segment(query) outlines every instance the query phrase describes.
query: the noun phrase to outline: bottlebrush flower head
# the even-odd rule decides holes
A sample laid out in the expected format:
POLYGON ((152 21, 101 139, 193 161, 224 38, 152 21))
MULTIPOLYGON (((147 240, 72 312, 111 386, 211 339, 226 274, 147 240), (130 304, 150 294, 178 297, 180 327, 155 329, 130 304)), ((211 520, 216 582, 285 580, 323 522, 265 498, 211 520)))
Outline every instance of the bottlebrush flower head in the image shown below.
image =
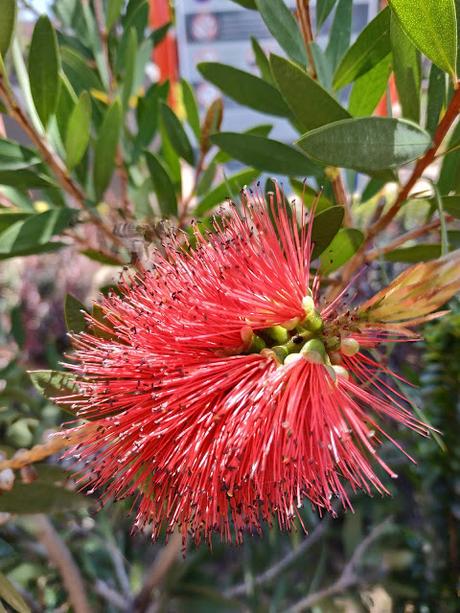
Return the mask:
MULTIPOLYGON (((245 531, 261 531, 264 520, 289 530, 306 500, 324 511, 333 512, 333 498, 337 497, 346 508, 350 491, 388 492, 374 470, 376 462, 392 477, 396 476, 376 452, 386 435, 379 420, 388 417, 423 434, 428 429, 413 416, 406 401, 388 383, 389 370, 369 355, 367 350, 387 341, 404 339, 390 314, 410 297, 411 316, 420 321, 460 288, 458 275, 442 260, 430 264, 431 286, 420 266, 408 270, 384 292, 358 309, 351 309, 342 294, 330 303, 321 299, 319 276, 311 277, 312 229, 311 214, 301 206, 289 205, 278 188, 268 205, 257 193, 245 192, 241 208, 231 207, 206 235, 194 226, 193 247, 183 235, 168 243, 144 271, 125 275, 115 293, 103 299, 100 308, 104 318, 88 319, 88 330, 73 336, 74 353, 68 367, 78 375, 78 394, 70 400, 80 417, 93 420, 92 434, 77 452, 87 461, 86 480, 95 488, 101 488, 103 499, 135 496, 137 513, 136 525, 152 524, 153 536, 179 528, 185 538, 210 539, 215 532, 228 541, 241 542, 245 531), (446 273, 439 300, 434 292, 434 275, 446 273)), ((411 320, 405 319, 403 335, 410 334, 411 320)))

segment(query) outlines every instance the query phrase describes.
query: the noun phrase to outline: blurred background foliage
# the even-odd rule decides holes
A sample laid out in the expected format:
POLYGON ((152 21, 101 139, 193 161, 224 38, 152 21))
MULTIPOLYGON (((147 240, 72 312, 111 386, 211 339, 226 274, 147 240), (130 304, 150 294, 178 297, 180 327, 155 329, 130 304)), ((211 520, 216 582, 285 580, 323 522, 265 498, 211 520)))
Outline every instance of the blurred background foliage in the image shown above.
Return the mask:
MULTIPOLYGON (((351 277, 354 262, 368 262, 367 275, 355 284, 358 298, 378 289, 406 263, 430 259, 460 246, 459 131, 456 70, 457 38, 456 1, 393 1, 352 41, 352 0, 299 2, 295 17, 282 0, 238 0, 247 10, 258 11, 280 48, 271 58, 254 38, 254 74, 213 62, 201 63, 199 70, 221 93, 203 110, 199 110, 192 84, 161 82, 151 56, 175 23, 151 30, 147 0, 53 0, 48 17, 35 15, 32 27, 17 16, 28 3, 2 0, 0 23, 2 137, 0 141, 0 353, 0 448, 3 458, 41 442, 67 420, 75 419, 46 398, 66 383, 65 376, 55 374, 68 347, 66 327, 76 328, 82 303, 87 308, 116 279, 122 266, 135 265, 179 229, 187 233, 193 218, 210 230, 210 217, 227 197, 237 200, 240 188, 260 181, 261 190, 272 191, 271 176, 281 176, 286 194, 310 202, 321 187, 315 231, 319 270, 334 286, 351 277), (268 120, 242 133, 222 132, 227 100, 265 114, 268 120), (286 118, 297 136, 283 142, 270 138, 272 116, 286 118), (326 22, 330 26, 327 44, 321 48, 314 40, 326 22), (425 160, 417 172, 406 165, 414 159, 425 160), (424 7, 426 19, 412 19, 424 7), (432 138, 437 146, 430 158, 432 138)), ((419 344, 397 348, 381 358, 415 386, 408 391, 413 404, 441 434, 421 441, 411 432, 393 432, 417 464, 389 447, 381 452, 400 475, 389 487, 393 496, 380 499, 353 494, 354 513, 321 519, 306 506, 301 512, 310 533, 281 534, 274 526, 261 538, 248 536, 243 547, 190 548, 183 559, 175 536, 166 546, 152 543, 148 532, 131 534, 130 500, 100 508, 96 493, 81 494, 72 478, 73 464, 56 456, 21 471, 13 482, 6 470, 0 477, 0 609, 23 611, 291 611, 455 612, 459 606, 459 505, 460 309, 455 302, 449 315, 426 328, 419 344)))

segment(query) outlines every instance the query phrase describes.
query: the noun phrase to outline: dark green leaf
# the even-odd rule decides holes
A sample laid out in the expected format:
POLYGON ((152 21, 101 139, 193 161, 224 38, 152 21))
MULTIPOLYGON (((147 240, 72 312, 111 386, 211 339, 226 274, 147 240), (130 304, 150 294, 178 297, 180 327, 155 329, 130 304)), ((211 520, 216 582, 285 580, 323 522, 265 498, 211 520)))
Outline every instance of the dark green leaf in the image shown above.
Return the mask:
POLYGON ((65 142, 69 120, 78 101, 78 99, 67 77, 61 72, 60 77, 59 96, 55 115, 58 128, 62 141, 65 142))
POLYGON ((278 116, 287 117, 290 115, 289 109, 278 90, 261 78, 228 65, 212 62, 206 62, 198 64, 198 69, 204 78, 223 91, 223 93, 245 106, 252 108, 261 112, 278 116))
POLYGON ((397 167, 414 160, 421 156, 431 144, 431 136, 416 125, 406 120, 376 117, 342 120, 317 129, 306 134, 297 142, 312 159, 328 165, 353 169, 364 172, 374 172, 397 167))
MULTIPOLYGON (((268 124, 261 124, 248 129, 241 134, 257 135, 256 136, 268 137, 273 127, 272 125, 268 124)), ((219 151, 213 159, 217 163, 224 164, 232 160, 232 156, 228 154, 224 151, 219 151)))
POLYGON ((292 62, 276 55, 270 55, 270 62, 273 75, 282 94, 303 131, 307 131, 338 120, 350 117, 349 113, 324 89, 303 70, 292 62))
POLYGON ((0 234, 9 227, 18 221, 22 221, 30 217, 32 213, 20 212, 11 213, 0 211, 0 234))
POLYGON ((22 221, 18 221, 12 225, 0 235, 0 254, 18 255, 24 251, 33 250, 41 246, 46 245, 53 236, 58 234, 72 223, 75 217, 75 210, 62 208, 50 210, 40 214, 32 215, 22 221))
POLYGON ((342 224, 344 215, 344 209, 340 206, 333 206, 323 211, 316 215, 313 221, 312 236, 312 241, 314 245, 312 256, 312 260, 320 256, 329 245, 339 230, 342 224))
POLYGON ((96 72, 91 68, 86 60, 76 51, 67 47, 61 47, 61 55, 64 71, 76 93, 80 95, 82 91, 89 91, 91 90, 100 91, 104 90, 102 84, 96 72))
POLYGON ((450 149, 458 146, 459 148, 445 155, 442 164, 438 183, 438 187, 441 194, 449 194, 450 191, 460 192, 460 175, 459 171, 460 165, 460 123, 457 124, 445 148, 450 149))
POLYGON ((47 16, 41 16, 35 26, 30 47, 28 68, 31 92, 36 110, 44 126, 48 123, 49 119, 56 109, 59 92, 59 79, 60 61, 56 35, 53 27, 47 16))
POLYGON ((321 174, 321 170, 313 164, 299 150, 280 142, 260 136, 225 132, 211 136, 211 142, 236 159, 248 165, 263 171, 294 176, 314 176, 321 174))
POLYGON ((356 117, 371 115, 382 98, 386 91, 389 78, 390 77, 392 56, 389 53, 387 56, 366 73, 360 77, 354 82, 349 101, 349 112, 356 117))
POLYGON ((87 249, 80 252, 81 253, 90 259, 106 265, 118 266, 120 265, 120 261, 114 257, 112 258, 104 253, 102 253, 94 249, 87 249))
POLYGON ((180 121, 170 107, 165 103, 161 101, 160 106, 161 117, 166 131, 170 140, 171 144, 178 155, 185 160, 191 165, 194 166, 194 154, 192 146, 180 121))
POLYGON ((360 34, 354 43, 348 50, 342 59, 334 75, 333 85, 337 89, 341 88, 367 72, 377 64, 391 52, 390 29, 390 12, 387 7, 377 15, 366 27, 360 34))
MULTIPOLYGON (((5 253, 0 252, 0 260, 4 260, 9 259, 14 257, 34 255, 42 254, 47 253, 52 253, 61 249, 68 246, 64 243, 55 241, 40 245, 36 246, 26 249, 19 249, 5 253)), ((0 241, 1 243, 1 236, 0 241)))
MULTIPOLYGON (((444 211, 448 214, 456 218, 456 219, 460 219, 460 195, 453 195, 451 196, 443 196, 442 199, 444 211)), ((430 199, 430 202, 434 202, 434 199, 430 199)), ((1 222, 1 216, 0 218, 0 224, 1 222)))
POLYGON ((181 81, 182 92, 182 96, 188 122, 198 142, 199 142, 201 135, 200 120, 198 106, 192 86, 183 78, 181 81))
POLYGON ((406 0, 389 0, 389 4, 399 20, 403 29, 418 49, 442 69, 448 73, 456 79, 457 38, 457 26, 454 0, 406 0))
POLYGON ((0 493, 0 510, 4 512, 22 515, 37 514, 39 513, 50 514, 62 513, 68 511, 80 509, 91 504, 91 499, 81 494, 56 485, 44 483, 37 481, 30 484, 16 482, 12 490, 7 492, 0 493))
POLYGON ((158 119, 159 113, 158 108, 160 99, 166 99, 168 91, 168 83, 160 85, 155 84, 150 87, 144 96, 139 98, 137 109, 137 115, 138 133, 136 137, 136 143, 141 149, 150 144, 150 143, 158 128, 158 119))
POLYGON ((95 147, 94 168, 94 174, 93 178, 94 182, 95 195, 98 200, 102 197, 111 180, 114 169, 116 153, 120 136, 122 125, 122 110, 120 101, 117 98, 107 110, 101 127, 98 136, 95 147))
POLYGON ((213 158, 209 163, 207 167, 201 175, 197 188, 197 195, 200 197, 204 196, 208 193, 212 186, 217 173, 218 165, 213 158))
POLYGON ((146 151, 145 156, 151 178, 162 214, 166 216, 177 215, 177 201, 173 184, 169 175, 162 163, 162 162, 154 153, 146 151))
POLYGON ((40 159, 34 151, 9 140, 0 139, 0 167, 1 171, 25 169, 30 167, 39 163, 40 159))
POLYGON ((123 109, 126 110, 128 107, 133 88, 135 77, 136 63, 138 47, 138 40, 136 30, 133 26, 129 31, 124 59, 124 63, 122 97, 121 97, 123 109))
POLYGON ((76 382, 75 376, 67 372, 48 370, 36 370, 28 372, 34 386, 41 395, 63 408, 69 413, 74 414, 69 407, 70 405, 63 403, 69 396, 75 396, 79 391, 76 382))
POLYGON ((319 30, 331 12, 335 5, 337 0, 317 0, 316 7, 316 27, 317 31, 319 30))
POLYGON ((79 333, 85 330, 87 326, 87 324, 84 313, 87 312, 84 306, 80 301, 70 294, 67 294, 65 298, 64 307, 64 311, 66 326, 69 332, 79 333))
POLYGON ((244 187, 254 182, 260 174, 260 171, 252 169, 245 169, 229 177, 223 182, 205 196, 199 203, 194 211, 194 215, 201 216, 217 205, 221 203, 226 199, 232 197, 233 194, 240 191, 244 187))
POLYGON ((87 149, 90 138, 91 116, 91 101, 90 96, 87 92, 83 92, 80 97, 78 102, 73 110, 69 119, 66 136, 65 143, 67 165, 69 169, 73 169, 82 159, 87 149))
POLYGON ((329 35, 329 40, 325 55, 331 66, 333 71, 339 63, 349 46, 351 37, 352 23, 353 4, 352 0, 339 0, 329 35))
POLYGON ((431 260, 440 257, 441 253, 441 244, 419 244, 411 247, 401 248, 385 254, 385 259, 393 262, 414 263, 431 260))
POLYGON ((1 9, 2 11, 0 21, 0 55, 4 58, 10 45, 15 27, 17 10, 17 4, 16 0, 3 0, 1 9))
POLYGON ((257 9, 255 2, 255 0, 230 0, 233 2, 243 7, 248 9, 255 10, 257 9))
POLYGON ((397 18, 392 14, 390 28, 394 71, 399 100, 402 108, 402 115, 418 124, 420 117, 421 66, 420 54, 402 28, 397 18))
POLYGON ((363 233, 359 230, 351 228, 340 229, 327 248, 321 255, 320 260, 320 269, 323 274, 330 274, 339 268, 349 260, 354 255, 361 245, 364 239, 363 233))
POLYGON ((273 82, 270 66, 268 59, 264 51, 258 41, 253 37, 251 37, 251 41, 252 49, 256 63, 262 78, 269 83, 272 84, 273 82))
POLYGON ((283 0, 255 0, 256 6, 269 30, 275 39, 290 58, 302 64, 306 64, 306 53, 304 43, 297 23, 290 10, 283 0))
MULTIPOLYGON (((12 584, 3 573, 0 573, 0 598, 13 608, 17 613, 31 613, 31 610, 26 603, 22 597, 17 591, 12 584)), ((2 506, 2 499, 0 494, 0 510, 3 511, 2 506)))
POLYGON ((0 171, 0 185, 11 186, 20 189, 47 188, 55 185, 52 179, 45 175, 33 171, 26 168, 21 169, 0 171))
POLYGON ((169 22, 155 29, 150 36, 151 39, 155 47, 161 43, 165 38, 168 32, 171 27, 171 22, 169 22))
POLYGON ((432 64, 429 77, 427 109, 426 125, 426 129, 430 134, 434 135, 436 129, 439 122, 440 115, 446 100, 446 76, 444 72, 434 64, 432 64))
POLYGON ((333 206, 332 201, 327 198, 322 192, 318 193, 304 182, 291 178, 290 179, 291 185, 297 197, 301 199, 305 206, 309 209, 315 204, 315 211, 317 215, 324 210, 333 206))
POLYGON ((124 2, 124 0, 108 0, 107 10, 106 17, 106 27, 107 31, 110 31, 117 21, 119 19, 124 2))

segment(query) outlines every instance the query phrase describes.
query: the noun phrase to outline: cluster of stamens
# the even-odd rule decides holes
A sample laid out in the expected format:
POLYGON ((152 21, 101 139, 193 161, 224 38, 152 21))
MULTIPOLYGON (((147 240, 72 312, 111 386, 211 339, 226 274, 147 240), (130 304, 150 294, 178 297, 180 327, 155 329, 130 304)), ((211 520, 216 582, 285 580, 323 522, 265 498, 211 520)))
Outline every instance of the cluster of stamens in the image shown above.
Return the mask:
POLYGON ((305 314, 304 319, 296 318, 285 323, 255 332, 249 327, 243 328, 241 333, 245 348, 244 354, 258 353, 271 358, 280 366, 286 366, 300 360, 304 360, 311 363, 324 365, 334 381, 339 377, 349 378, 348 371, 342 366, 342 356, 354 356, 360 349, 359 342, 345 333, 338 331, 336 326, 328 326, 317 309, 312 296, 308 295, 303 299, 302 304, 305 314))

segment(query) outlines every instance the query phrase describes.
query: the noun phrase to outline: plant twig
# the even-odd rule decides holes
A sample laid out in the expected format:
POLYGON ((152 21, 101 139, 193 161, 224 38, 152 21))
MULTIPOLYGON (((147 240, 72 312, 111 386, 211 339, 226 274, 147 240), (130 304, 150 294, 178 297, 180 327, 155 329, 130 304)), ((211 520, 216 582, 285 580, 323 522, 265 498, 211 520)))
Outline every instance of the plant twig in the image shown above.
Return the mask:
POLYGON ((160 551, 152 565, 148 570, 142 587, 135 599, 133 610, 137 613, 144 613, 148 608, 150 603, 152 591, 161 584, 171 567, 177 559, 182 547, 182 535, 176 530, 171 536, 166 546, 160 551))
POLYGON ((40 461, 68 447, 74 446, 86 440, 93 433, 95 428, 94 424, 86 424, 68 431, 56 433, 50 437, 46 443, 37 445, 27 450, 21 450, 15 453, 13 457, 6 460, 0 461, 0 472, 7 469, 16 470, 40 461))
MULTIPOLYGON (((291 551, 284 557, 262 573, 254 578, 252 585, 253 588, 262 587, 271 583, 287 568, 306 553, 322 538, 326 531, 328 526, 328 519, 324 518, 295 550, 291 551)), ((223 595, 227 598, 230 598, 245 595, 249 589, 247 583, 240 583, 226 590, 223 595)))
POLYGON ((79 570, 68 548, 64 542, 60 537, 49 519, 44 514, 36 515, 35 522, 37 529, 37 536, 39 540, 46 549, 50 560, 57 568, 62 578, 65 587, 68 593, 70 602, 73 610, 77 613, 91 613, 91 608, 86 596, 86 590, 79 570))
MULTIPOLYGON (((296 0, 297 6, 297 18, 304 42, 309 64, 308 68, 310 76, 317 81, 318 77, 314 57, 311 49, 314 39, 311 23, 310 8, 310 0, 296 0)), ((347 226, 351 225, 351 213, 349 199, 343 181, 341 174, 339 169, 334 169, 331 181, 335 197, 337 204, 343 206, 344 210, 344 224, 347 226)))
POLYGON ((100 596, 108 603, 125 612, 130 610, 130 603, 120 594, 112 588, 104 581, 97 579, 94 586, 95 592, 100 596))
POLYGON ((395 201, 388 211, 373 224, 369 229, 366 237, 362 244, 348 264, 343 270, 341 277, 341 285, 335 288, 331 298, 339 294, 345 286, 349 283, 355 272, 366 260, 366 250, 373 241, 375 237, 388 227, 395 217, 403 204, 408 198, 411 191, 426 169, 434 160, 437 152, 445 138, 449 130, 456 119, 460 112, 460 82, 459 82, 444 116, 438 126, 433 139, 433 144, 417 162, 408 180, 400 189, 395 201))
POLYGON ((356 568, 362 560, 367 551, 376 540, 381 537, 391 523, 391 518, 387 518, 386 520, 374 527, 371 531, 361 542, 356 548, 352 556, 345 566, 342 572, 337 580, 329 586, 308 595, 286 610, 285 613, 301 613, 312 607, 325 598, 339 594, 353 586, 360 584, 364 580, 356 573, 356 568))

